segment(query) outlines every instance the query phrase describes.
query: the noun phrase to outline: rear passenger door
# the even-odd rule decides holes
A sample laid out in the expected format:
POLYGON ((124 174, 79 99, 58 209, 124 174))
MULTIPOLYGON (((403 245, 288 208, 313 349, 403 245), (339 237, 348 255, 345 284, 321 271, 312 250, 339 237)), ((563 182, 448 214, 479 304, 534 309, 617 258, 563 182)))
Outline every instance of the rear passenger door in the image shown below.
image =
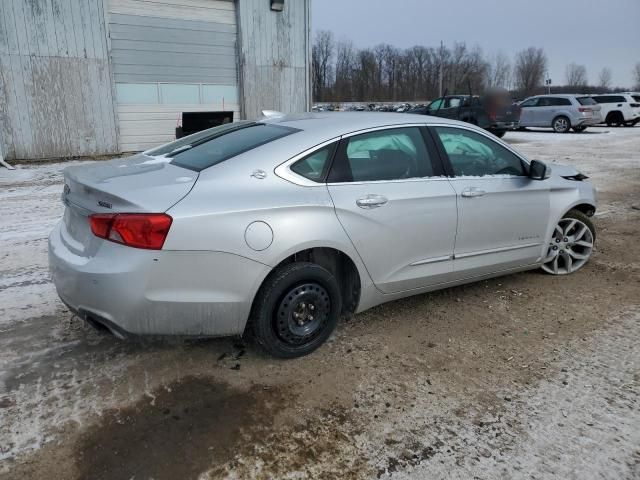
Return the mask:
POLYGON ((339 145, 327 180, 329 191, 334 203, 337 217, 356 248, 377 288, 385 294, 418 288, 450 280, 453 271, 452 258, 457 223, 456 194, 447 178, 443 174, 443 169, 433 141, 422 126, 396 126, 382 128, 343 137, 339 145))
POLYGON ((527 175, 527 165, 514 153, 496 141, 489 135, 461 127, 437 126, 431 128, 442 155, 447 159, 452 175, 450 179, 458 199, 458 223, 454 254, 454 271, 456 279, 469 278, 536 263, 543 253, 544 242, 550 211, 549 181, 532 180, 527 175))

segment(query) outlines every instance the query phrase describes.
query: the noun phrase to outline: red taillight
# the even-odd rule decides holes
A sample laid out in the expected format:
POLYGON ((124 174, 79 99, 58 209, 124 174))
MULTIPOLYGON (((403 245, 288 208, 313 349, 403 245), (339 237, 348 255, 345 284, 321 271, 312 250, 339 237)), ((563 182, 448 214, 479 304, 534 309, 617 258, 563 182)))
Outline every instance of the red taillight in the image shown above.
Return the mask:
POLYGON ((89 217, 92 233, 97 236, 118 243, 137 248, 158 250, 162 248, 173 219, 168 214, 151 214, 119 213, 117 214, 94 214, 89 217))
POLYGON ((495 110, 491 108, 491 109, 488 110, 488 114, 489 118, 491 121, 495 121, 496 117, 497 117, 496 112, 495 110))
POLYGON ((587 112, 591 112, 594 110, 591 108, 579 107, 578 111, 583 113, 587 112))
POLYGON ((101 238, 108 238, 109 233, 115 214, 94 214, 89 217, 91 228, 93 234, 101 238))

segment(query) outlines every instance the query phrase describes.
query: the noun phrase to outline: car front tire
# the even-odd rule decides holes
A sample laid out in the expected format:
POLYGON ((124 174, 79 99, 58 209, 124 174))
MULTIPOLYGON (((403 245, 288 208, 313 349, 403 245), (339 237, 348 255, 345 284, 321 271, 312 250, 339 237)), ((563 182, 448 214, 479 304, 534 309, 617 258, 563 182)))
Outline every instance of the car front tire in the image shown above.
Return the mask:
POLYGON ((255 299, 250 320, 252 332, 258 344, 268 353, 278 358, 295 358, 309 354, 326 341, 336 327, 341 312, 342 302, 338 282, 331 272, 316 264, 308 262, 295 262, 276 268, 265 281, 255 299))
POLYGON ((546 256, 543 263, 542 268, 546 273, 557 275, 564 275, 574 273, 585 265, 592 254, 596 236, 595 226, 587 215, 577 210, 571 210, 557 223, 549 243, 546 256))

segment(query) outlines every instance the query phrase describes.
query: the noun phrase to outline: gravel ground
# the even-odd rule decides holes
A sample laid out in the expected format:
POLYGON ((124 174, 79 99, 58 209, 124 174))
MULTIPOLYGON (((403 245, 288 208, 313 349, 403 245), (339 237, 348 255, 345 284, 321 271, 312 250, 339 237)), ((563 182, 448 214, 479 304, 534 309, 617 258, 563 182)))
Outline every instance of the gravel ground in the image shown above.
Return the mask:
POLYGON ((46 266, 46 236, 63 211, 59 198, 63 164, 23 165, 16 171, 0 171, 0 479, 48 478, 81 479, 271 478, 498 479, 640 479, 640 245, 640 128, 591 128, 584 133, 560 135, 538 131, 508 133, 506 139, 530 157, 578 166, 598 186, 600 204, 595 220, 599 235, 596 252, 586 268, 564 279, 528 272, 418 296, 377 307, 341 324, 327 345, 309 357, 293 361, 275 361, 235 339, 128 343, 95 333, 69 314, 56 297, 46 266))

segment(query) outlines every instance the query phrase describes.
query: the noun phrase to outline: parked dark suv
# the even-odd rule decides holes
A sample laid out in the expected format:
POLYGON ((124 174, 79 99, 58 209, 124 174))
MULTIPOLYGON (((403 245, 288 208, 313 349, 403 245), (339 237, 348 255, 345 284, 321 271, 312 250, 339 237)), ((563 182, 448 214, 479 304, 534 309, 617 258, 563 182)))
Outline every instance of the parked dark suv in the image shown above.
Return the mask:
POLYGON ((520 107, 516 104, 505 94, 492 94, 483 96, 467 95, 449 95, 433 100, 429 105, 411 110, 407 113, 430 115, 464 121, 481 127, 489 131, 498 137, 503 137, 507 130, 514 130, 519 127, 520 107))

